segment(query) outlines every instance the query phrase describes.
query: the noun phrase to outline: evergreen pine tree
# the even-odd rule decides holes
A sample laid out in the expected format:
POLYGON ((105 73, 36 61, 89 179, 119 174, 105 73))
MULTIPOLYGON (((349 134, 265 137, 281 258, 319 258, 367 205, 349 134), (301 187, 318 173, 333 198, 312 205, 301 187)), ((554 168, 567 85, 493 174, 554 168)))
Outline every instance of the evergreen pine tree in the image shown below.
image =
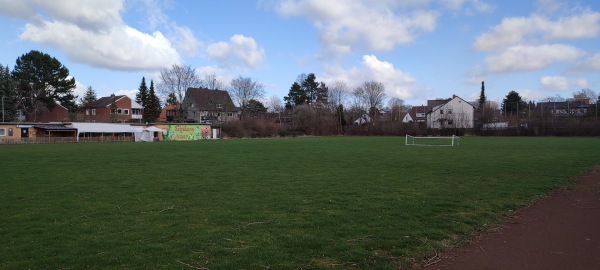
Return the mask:
POLYGON ((146 99, 144 105, 144 121, 149 123, 154 122, 159 118, 161 110, 159 97, 157 97, 155 93, 153 81, 151 79, 151 82, 148 94, 147 93, 146 99))
POLYGON ((89 85, 84 95, 81 99, 80 101, 81 103, 81 107, 84 108, 88 106, 97 100, 97 96, 95 90, 90 86, 89 85))
POLYGON ((482 81, 481 86, 481 90, 479 100, 480 109, 483 110, 486 102, 487 101, 486 99, 485 90, 484 81, 482 81))
POLYGON ((140 105, 145 106, 146 103, 148 98, 148 89, 145 81, 145 77, 143 77, 137 92, 136 95, 136 103, 137 101, 140 105))
POLYGON ((9 67, 7 66, 4 68, 0 68, 0 99, 2 99, 2 114, 2 122, 10 122, 15 121, 17 116, 18 102, 17 94, 14 82, 11 77, 9 67))

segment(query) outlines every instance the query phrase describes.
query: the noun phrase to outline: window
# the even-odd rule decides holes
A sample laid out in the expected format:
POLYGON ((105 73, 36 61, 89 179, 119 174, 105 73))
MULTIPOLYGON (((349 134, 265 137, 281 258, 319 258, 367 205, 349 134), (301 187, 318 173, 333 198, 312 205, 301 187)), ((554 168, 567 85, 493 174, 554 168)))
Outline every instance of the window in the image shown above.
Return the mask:
POLYGON ((222 104, 217 104, 216 107, 218 108, 222 108, 222 104))
POLYGON ((118 108, 117 110, 116 108, 116 113, 118 114, 122 114, 122 109, 118 108))
POLYGON ((124 109, 123 113, 126 115, 129 115, 129 109, 124 109))
POLYGON ((13 134, 13 129, 11 128, 9 128, 8 136, 11 136, 12 138, 13 134))
POLYGON ((453 120, 448 120, 448 125, 451 126, 453 125, 453 120))
POLYGON ((425 117, 425 113, 416 113, 416 117, 425 117))
POLYGON ((232 112, 228 112, 230 113, 227 113, 228 118, 229 117, 233 117, 233 113, 232 112))
POLYGON ((217 116, 220 117, 221 115, 220 111, 218 114, 217 112, 217 116))
POLYGON ((142 109, 138 109, 134 108, 133 110, 132 108, 132 114, 135 115, 141 115, 142 113, 142 109))
POLYGON ((442 114, 444 114, 443 109, 440 109, 440 114, 444 115, 442 114))
POLYGON ((96 115, 96 109, 92 109, 91 112, 92 115, 96 115))
POLYGON ((86 109, 85 113, 86 115, 90 115, 91 110, 90 109, 86 109))
POLYGON ((452 109, 448 109, 447 114, 452 114, 453 112, 453 110, 452 109))
POLYGON ((6 136, 6 128, 0 128, 0 136, 6 136))

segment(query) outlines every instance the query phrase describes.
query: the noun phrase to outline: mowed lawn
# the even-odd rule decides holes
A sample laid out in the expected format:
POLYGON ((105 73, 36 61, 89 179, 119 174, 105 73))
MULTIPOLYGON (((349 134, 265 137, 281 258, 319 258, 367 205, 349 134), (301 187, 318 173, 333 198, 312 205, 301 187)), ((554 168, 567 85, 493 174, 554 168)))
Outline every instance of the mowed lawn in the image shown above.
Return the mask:
POLYGON ((394 269, 411 265, 465 240, 478 232, 497 225, 498 220, 556 188, 569 185, 569 180, 600 164, 600 138, 552 138, 462 137, 460 147, 432 147, 404 146, 404 137, 328 137, 320 138, 269 139, 157 143, 93 143, 38 145, 0 145, 0 269, 82 269, 86 268, 189 269, 316 269, 328 268, 394 269))

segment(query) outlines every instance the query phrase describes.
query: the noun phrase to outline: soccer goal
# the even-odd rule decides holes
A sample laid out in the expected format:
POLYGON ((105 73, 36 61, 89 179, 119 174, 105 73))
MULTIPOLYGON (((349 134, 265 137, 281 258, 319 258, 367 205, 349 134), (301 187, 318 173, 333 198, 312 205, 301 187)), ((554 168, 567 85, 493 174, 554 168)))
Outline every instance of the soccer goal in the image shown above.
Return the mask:
POLYGON ((418 146, 458 146, 460 143, 460 137, 453 135, 450 137, 423 137, 407 135, 406 134, 405 145, 418 146))

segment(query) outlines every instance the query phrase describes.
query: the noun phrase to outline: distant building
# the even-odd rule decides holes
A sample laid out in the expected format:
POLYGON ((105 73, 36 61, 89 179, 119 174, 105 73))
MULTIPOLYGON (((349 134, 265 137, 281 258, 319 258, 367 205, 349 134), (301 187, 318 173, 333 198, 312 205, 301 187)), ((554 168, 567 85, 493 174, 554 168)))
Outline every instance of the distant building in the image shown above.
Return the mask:
POLYGON ((570 116, 578 116, 580 117, 587 116, 590 103, 589 99, 578 99, 576 100, 571 100, 556 102, 537 102, 536 108, 542 115, 563 117, 570 116))
POLYGON ((143 106, 138 103, 127 96, 123 95, 112 95, 107 97, 102 97, 82 109, 77 116, 77 121, 86 122, 101 122, 105 123, 116 122, 141 122, 143 114, 143 106))
POLYGON ((470 103, 457 96, 453 96, 453 98, 436 104, 427 114, 427 124, 428 128, 435 129, 458 128, 465 128, 469 129, 474 127, 474 106, 470 103))
POLYGON ((182 104, 185 111, 184 114, 186 122, 194 122, 210 124, 221 123, 237 119, 241 109, 235 106, 227 91, 219 90, 211 90, 204 88, 188 88, 182 104))

